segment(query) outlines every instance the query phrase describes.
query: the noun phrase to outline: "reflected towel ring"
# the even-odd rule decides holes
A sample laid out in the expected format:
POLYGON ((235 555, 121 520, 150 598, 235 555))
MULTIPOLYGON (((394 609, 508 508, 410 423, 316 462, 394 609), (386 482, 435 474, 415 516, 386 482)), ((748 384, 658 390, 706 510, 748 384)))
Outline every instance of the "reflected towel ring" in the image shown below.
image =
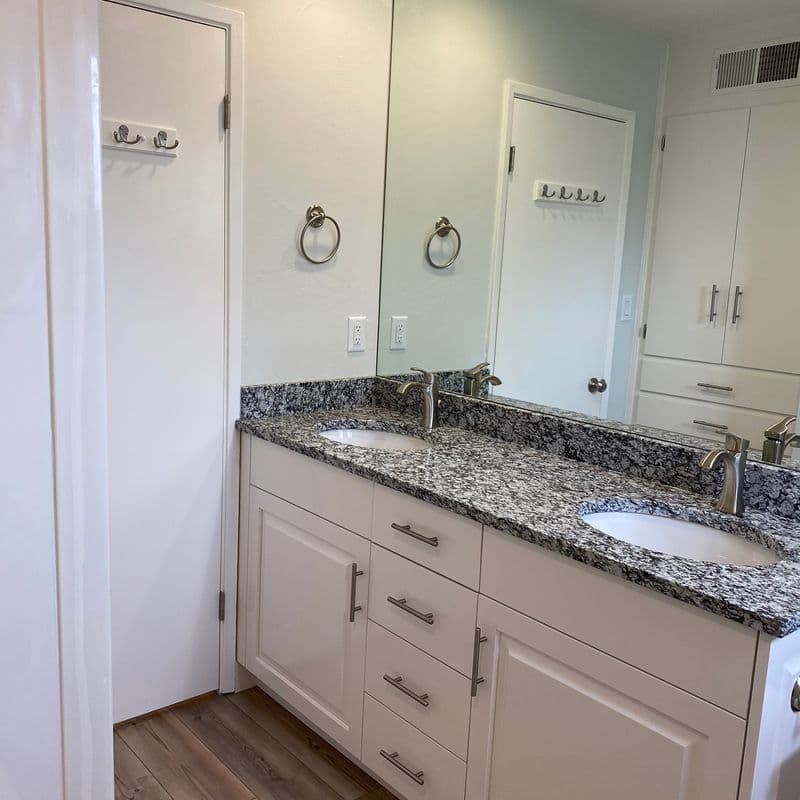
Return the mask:
POLYGON ((333 258, 338 251, 341 240, 341 233, 340 228, 335 219, 327 215, 322 207, 318 205, 313 205, 308 208, 306 214, 306 222, 301 231, 299 241, 299 247, 301 253, 305 259, 314 264, 322 264, 327 262, 333 258), (326 220, 330 221, 335 228, 336 236, 335 242, 331 250, 326 257, 319 259, 312 258, 307 252, 305 248, 304 238, 309 228, 319 229, 323 225, 326 220))
POLYGON ((436 222, 434 231, 430 233, 426 240, 425 249, 425 253, 426 259, 430 266, 437 269, 445 269, 453 265, 459 255, 461 247, 461 237, 459 232, 452 224, 447 217, 442 216, 436 222), (452 232, 456 238, 456 246, 455 251, 451 258, 444 264, 438 264, 433 261, 430 251, 431 245, 435 236, 442 238, 447 236, 452 232))

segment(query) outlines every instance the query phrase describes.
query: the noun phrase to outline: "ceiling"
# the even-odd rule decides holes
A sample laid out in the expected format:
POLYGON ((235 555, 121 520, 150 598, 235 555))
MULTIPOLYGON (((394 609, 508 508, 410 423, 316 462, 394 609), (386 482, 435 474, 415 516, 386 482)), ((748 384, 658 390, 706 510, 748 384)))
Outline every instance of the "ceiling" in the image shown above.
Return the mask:
POLYGON ((633 27, 644 29, 657 35, 669 35, 684 32, 694 27, 712 24, 721 25, 735 24, 793 12, 800 12, 800 0, 569 0, 569 2, 633 27))

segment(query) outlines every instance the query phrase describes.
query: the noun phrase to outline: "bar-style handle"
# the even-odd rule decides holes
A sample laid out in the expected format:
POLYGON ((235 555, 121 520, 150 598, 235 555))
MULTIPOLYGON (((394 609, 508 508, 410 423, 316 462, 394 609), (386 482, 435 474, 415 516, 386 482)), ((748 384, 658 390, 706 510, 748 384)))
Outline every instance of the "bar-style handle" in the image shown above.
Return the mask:
POLYGON ((700 388, 721 391, 730 392, 734 392, 734 387, 703 382, 699 382, 695 385, 700 388))
POLYGON ((742 318, 741 309, 741 301, 743 294, 742 286, 736 285, 735 291, 732 316, 731 319, 731 324, 735 324, 742 318))
POLYGON ((356 604, 356 590, 357 578, 364 574, 362 570, 358 570, 358 565, 354 562, 351 566, 350 595, 350 599, 349 620, 351 623, 355 621, 355 613, 362 610, 362 606, 356 604))
POLYGON ((429 707, 429 693, 418 694, 403 684, 403 677, 399 675, 397 677, 393 677, 388 674, 384 674, 383 679, 392 686, 419 704, 425 707, 429 707))
POLYGON ((473 647, 473 658, 471 678, 471 697, 476 697, 479 684, 484 683, 484 678, 478 676, 480 655, 480 645, 487 641, 487 637, 483 636, 479 627, 475 629, 473 647))
POLYGON ((422 612, 410 606, 405 598, 396 598, 391 595, 387 596, 387 601, 391 604, 429 625, 433 625, 434 621, 434 616, 433 612, 422 612))
POLYGON ((391 523, 391 528, 408 536, 414 539, 424 543, 434 548, 439 546, 439 540, 437 536, 429 537, 426 536, 413 530, 409 524, 403 525, 396 523, 391 523))
POLYGON ((703 420, 697 419, 692 420, 693 424, 700 426, 709 428, 721 431, 725 431, 729 430, 729 426, 723 424, 715 423, 703 420))
POLYGON ((718 315, 717 305, 719 293, 719 288, 717 284, 713 284, 712 288, 711 297, 709 316, 709 322, 713 323, 716 319, 718 315))
POLYGON ((380 749, 380 755, 401 772, 410 778, 419 785, 423 786, 425 782, 423 777, 425 772, 423 770, 415 771, 402 763, 399 759, 399 755, 397 751, 390 753, 383 749, 380 749))

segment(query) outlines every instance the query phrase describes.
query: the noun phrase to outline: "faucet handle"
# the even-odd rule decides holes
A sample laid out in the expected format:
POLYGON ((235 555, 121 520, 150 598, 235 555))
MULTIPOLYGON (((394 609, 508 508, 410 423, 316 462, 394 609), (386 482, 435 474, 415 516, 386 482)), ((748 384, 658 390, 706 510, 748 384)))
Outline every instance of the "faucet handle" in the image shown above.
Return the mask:
POLYGON ((469 369, 462 370, 462 373, 465 377, 474 379, 479 377, 481 373, 485 368, 489 366, 489 362, 482 362, 469 369))
POLYGON ((411 371, 419 373, 422 375, 422 382, 428 385, 434 385, 436 381, 437 377, 436 372, 431 372, 420 368, 414 367, 410 367, 411 371))
POLYGON ((726 433, 725 440, 725 446, 728 451, 734 454, 746 453, 749 450, 750 444, 749 440, 731 433, 726 433))
POLYGON ((765 438, 774 440, 782 441, 789 431, 790 426, 794 424, 797 420, 796 416, 788 415, 773 425, 767 428, 764 432, 765 438))

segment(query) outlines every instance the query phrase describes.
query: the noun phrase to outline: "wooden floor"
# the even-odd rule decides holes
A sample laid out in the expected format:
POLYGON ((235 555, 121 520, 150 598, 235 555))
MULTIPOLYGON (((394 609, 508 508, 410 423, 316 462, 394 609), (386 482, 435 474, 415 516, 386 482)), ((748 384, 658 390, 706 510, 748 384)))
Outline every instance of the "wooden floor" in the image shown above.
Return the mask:
POLYGON ((240 694, 224 696, 212 695, 116 727, 114 739, 116 800, 308 800, 395 800, 381 786, 260 690, 251 689, 240 694))

